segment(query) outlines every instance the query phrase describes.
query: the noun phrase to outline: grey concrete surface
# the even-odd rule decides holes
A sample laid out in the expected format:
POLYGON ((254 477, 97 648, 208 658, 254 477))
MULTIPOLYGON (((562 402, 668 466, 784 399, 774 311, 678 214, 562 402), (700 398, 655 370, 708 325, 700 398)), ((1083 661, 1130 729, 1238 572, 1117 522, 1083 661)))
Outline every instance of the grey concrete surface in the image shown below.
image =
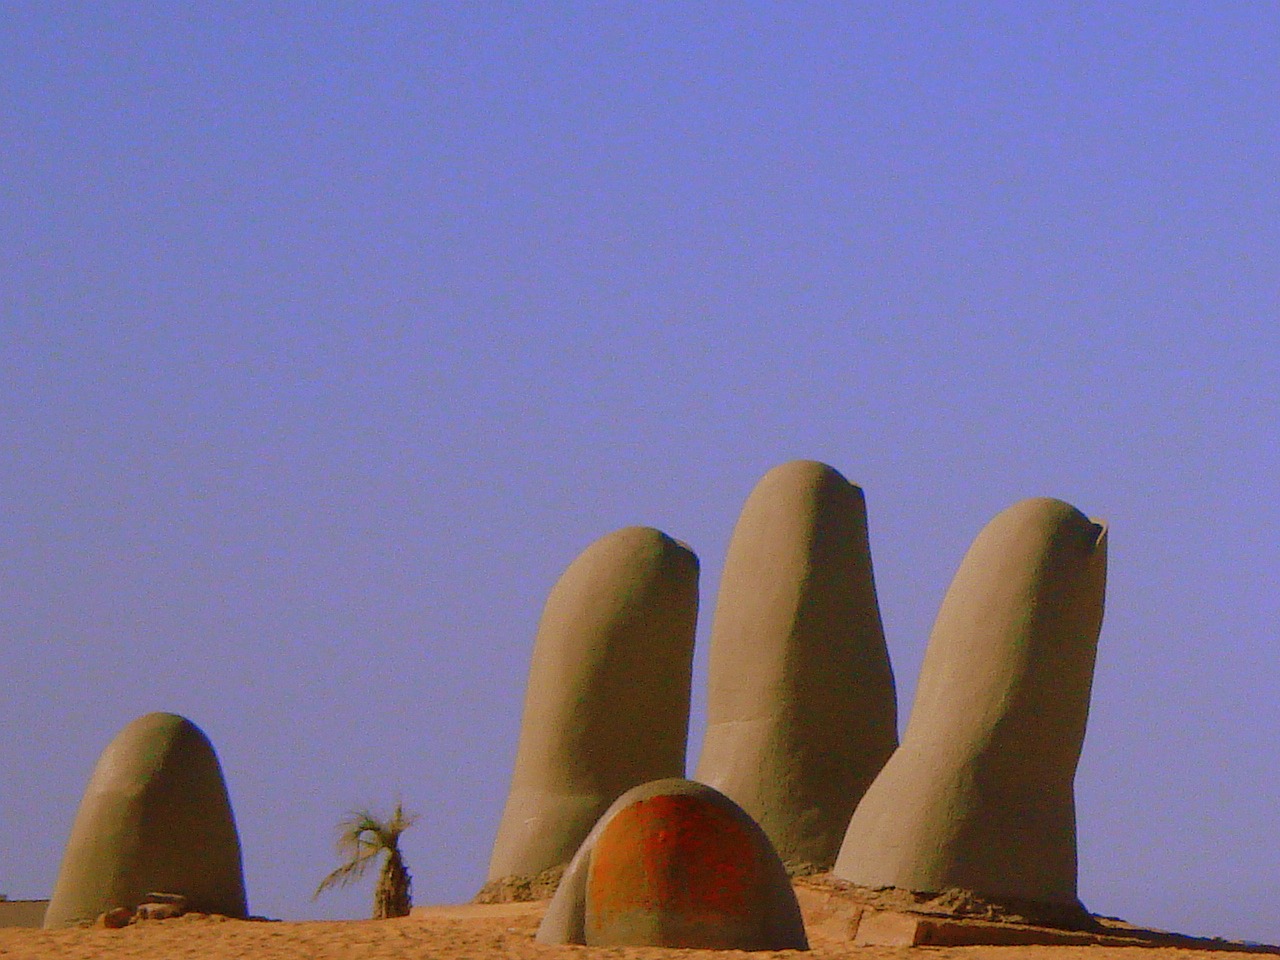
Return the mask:
POLYGON ((773 468, 760 480, 743 507, 728 550, 711 631, 707 728, 695 777, 727 794, 760 824, 791 871, 803 873, 831 869, 855 806, 897 745, 896 695, 875 588, 863 492, 829 465, 801 459, 773 468))
POLYGON ((943 601, 929 643, 909 724, 900 746, 864 796, 852 818, 833 873, 857 884, 933 892, 958 886, 986 897, 1078 906, 1074 777, 1085 733, 1097 642, 1103 615, 1106 573, 1106 528, 1062 501, 1041 498, 1022 501, 999 514, 983 529, 967 553, 943 601))
POLYGON ((653 528, 631 527, 608 534, 588 547, 566 570, 548 596, 535 639, 512 783, 491 856, 488 878, 531 877, 568 862, 602 812, 622 793, 641 782, 684 774, 690 699, 691 667, 698 603, 698 560, 686 546, 653 528))
POLYGON ((206 735, 188 719, 169 713, 149 713, 129 723, 110 743, 99 758, 77 812, 44 921, 46 929, 70 926, 118 907, 133 909, 149 891, 186 895, 191 910, 243 918, 247 913, 240 844, 220 764, 206 735))

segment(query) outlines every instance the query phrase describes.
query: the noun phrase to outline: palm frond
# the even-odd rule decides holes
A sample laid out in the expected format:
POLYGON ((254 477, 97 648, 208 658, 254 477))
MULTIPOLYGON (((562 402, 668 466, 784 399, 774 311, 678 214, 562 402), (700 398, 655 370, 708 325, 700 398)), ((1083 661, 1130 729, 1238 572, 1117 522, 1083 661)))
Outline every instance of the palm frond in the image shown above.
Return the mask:
POLYGON ((338 867, 324 878, 317 887, 312 896, 313 901, 325 890, 337 887, 344 887, 362 877, 367 870, 375 861, 377 857, 377 851, 371 851, 359 855, 338 867))
POLYGON ((419 818, 417 815, 407 814, 403 811, 402 803, 398 801, 390 817, 381 824, 382 828, 380 833, 385 845, 389 847, 395 844, 400 836, 417 822, 419 818))

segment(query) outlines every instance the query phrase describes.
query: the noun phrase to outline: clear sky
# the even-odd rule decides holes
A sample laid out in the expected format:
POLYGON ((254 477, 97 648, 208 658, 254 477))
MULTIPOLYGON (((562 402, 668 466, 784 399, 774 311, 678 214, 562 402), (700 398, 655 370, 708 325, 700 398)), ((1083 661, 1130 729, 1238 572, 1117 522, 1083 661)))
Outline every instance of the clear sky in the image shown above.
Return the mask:
MULTIPOLYGON (((46 897, 83 787, 98 753, 123 724, 151 709, 184 713, 208 732, 223 762, 243 841, 251 908, 281 918, 364 915, 371 885, 310 902, 310 889, 334 864, 333 825, 352 805, 404 803, 424 818, 405 838, 419 902, 467 899, 481 884, 513 759, 528 659, 542 601, 565 566, 593 539, 625 524, 652 524, 689 543, 701 557, 704 643, 725 549, 741 502, 766 469, 797 456, 828 461, 866 491, 877 580, 904 720, 935 609, 968 543, 995 513, 1024 496, 1058 496, 1111 523, 1109 598, 1078 791, 1081 897, 1092 910, 1185 931, 1280 941, 1280 698, 1277 395, 1280 384, 1280 24, 1271 5, 1248 3, 116 3, 0 2, 0 650, 0 893, 46 897)), ((703 673, 698 673, 691 761, 702 735, 703 673)))

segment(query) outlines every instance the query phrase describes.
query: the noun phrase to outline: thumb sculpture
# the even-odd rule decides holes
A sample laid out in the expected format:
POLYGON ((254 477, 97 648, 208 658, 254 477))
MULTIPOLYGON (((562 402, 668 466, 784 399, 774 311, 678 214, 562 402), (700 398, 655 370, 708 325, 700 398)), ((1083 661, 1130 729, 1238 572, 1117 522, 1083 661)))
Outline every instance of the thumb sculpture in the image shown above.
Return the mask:
POLYGON ((1073 782, 1085 732, 1097 641, 1103 615, 1106 568, 1106 528, 1062 501, 1043 498, 1022 501, 1000 513, 981 532, 965 556, 941 606, 922 667, 916 700, 902 743, 866 793, 852 818, 833 873, 858 885, 930 892, 961 887, 988 899, 1045 905, 1042 916, 1064 923, 1087 922, 1078 898, 1073 782))
POLYGON ((702 783, 675 778, 638 785, 617 798, 593 828, 569 866, 536 934, 538 943, 751 950, 808 949, 802 917, 785 869, 761 828, 729 798, 702 783))
POLYGON ((488 882, 532 877, 565 865, 608 805, 628 788, 653 779, 684 775, 690 699, 691 665, 697 610, 698 560, 687 547, 655 529, 631 526, 597 540, 569 566, 548 596, 535 641, 512 784, 492 852, 488 882))
POLYGON ((793 875, 830 870, 854 808, 897 744, 895 689, 874 584, 863 493, 832 467, 813 461, 793 461, 771 469, 751 492, 736 526, 725 562, 711 636, 707 730, 695 777, 728 795, 761 825, 793 875))
POLYGON ((109 744, 98 761, 79 807, 44 921, 45 928, 68 927, 121 907, 133 910, 150 891, 184 895, 192 911, 244 918, 247 910, 239 840, 220 765, 208 738, 192 721, 170 713, 150 713, 130 722, 109 744))

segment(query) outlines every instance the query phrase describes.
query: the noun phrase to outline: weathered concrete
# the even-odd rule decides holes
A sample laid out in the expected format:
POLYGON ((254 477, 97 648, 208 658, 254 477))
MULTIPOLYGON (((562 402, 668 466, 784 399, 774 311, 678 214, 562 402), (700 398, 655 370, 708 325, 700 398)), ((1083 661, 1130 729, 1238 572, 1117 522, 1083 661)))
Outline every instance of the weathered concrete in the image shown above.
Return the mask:
POLYGON ((828 871, 835 860, 854 807, 897 745, 896 697, 874 583, 863 493, 832 467, 813 461, 793 461, 770 470, 751 493, 738 520, 725 562, 711 637, 707 729, 695 778, 727 794, 761 825, 791 872, 828 871))
POLYGON ((683 776, 689 711, 691 663, 697 612, 698 558, 685 546, 652 528, 630 527, 610 534, 595 542, 569 566, 548 596, 536 637, 511 788, 490 861, 488 880, 535 876, 568 862, 591 828, 612 801, 632 786, 662 777, 683 776))
POLYGON ((543 943, 575 943, 593 946, 657 946, 679 948, 758 950, 808 949, 802 916, 783 865, 760 827, 730 799, 707 785, 680 779, 665 779, 637 786, 619 797, 592 830, 573 859, 539 929, 536 940, 543 943))
POLYGON ((1027 924, 1000 923, 969 919, 953 919, 909 913, 868 911, 862 914, 852 946, 910 947, 915 946, 1116 946, 1141 947, 1150 945, 1145 941, 1134 937, 1112 936, 1097 932, 1068 930, 1027 924))
POLYGON ((985 897, 1056 904, 1077 910, 1074 776, 1085 732, 1098 634, 1102 621, 1106 571, 1105 528, 1063 501, 1032 498, 1008 508, 991 521, 969 549, 941 605, 922 668, 916 700, 902 744, 872 784, 854 814, 833 873, 858 885, 934 892, 957 886, 985 897))
POLYGON ((239 840, 219 762, 209 741, 198 727, 181 716, 154 712, 131 722, 113 739, 99 759, 78 810, 44 922, 46 929, 70 926, 121 906, 132 911, 152 890, 184 894, 194 911, 245 918, 247 910, 239 840))

